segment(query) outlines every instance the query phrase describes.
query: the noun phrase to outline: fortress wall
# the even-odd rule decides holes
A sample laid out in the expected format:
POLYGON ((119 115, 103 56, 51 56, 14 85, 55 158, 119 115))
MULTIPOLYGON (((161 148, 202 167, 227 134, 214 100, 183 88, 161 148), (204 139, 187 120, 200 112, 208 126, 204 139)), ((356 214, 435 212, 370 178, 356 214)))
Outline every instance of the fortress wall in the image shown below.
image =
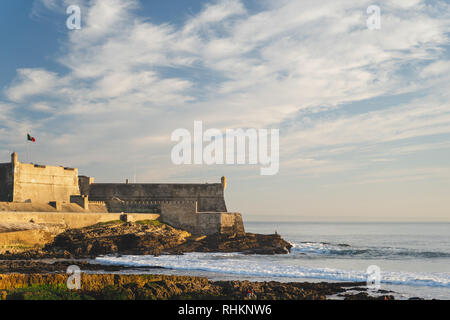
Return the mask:
POLYGON ((0 202, 6 202, 13 201, 13 167, 11 163, 2 163, 4 164, 0 164, 0 202))
POLYGON ((221 217, 221 213, 215 212, 211 212, 207 213, 199 213, 197 217, 197 232, 200 234, 204 234, 208 235, 218 233, 220 233, 221 226, 220 225, 221 217))
POLYGON ((22 202, 29 201, 34 202, 47 203, 51 201, 70 202, 70 195, 80 195, 78 183, 78 170, 76 169, 52 166, 42 166, 17 162, 14 166, 15 175, 14 176, 14 193, 13 200, 16 202, 22 202))
POLYGON ((121 212, 126 213, 128 221, 155 219, 160 216, 162 221, 194 233, 213 234, 217 233, 228 234, 240 234, 245 233, 241 215, 237 213, 227 213, 224 197, 224 190, 226 186, 226 177, 221 177, 221 183, 206 184, 113 184, 94 183, 94 178, 78 175, 78 169, 20 163, 16 153, 12 153, 10 163, 0 164, 0 212, 0 221, 9 222, 28 222, 32 220, 36 223, 58 224, 70 228, 76 228, 91 225, 95 223, 121 219, 121 212))
POLYGON ((243 222, 242 215, 239 213, 222 213, 220 217, 221 221, 220 222, 220 233, 225 234, 236 234, 241 235, 245 234, 244 224, 243 222))
POLYGON ((89 188, 90 184, 94 183, 94 178, 92 177, 82 176, 78 176, 78 180, 80 192, 83 195, 88 195, 89 191, 89 188))
POLYGON ((223 195, 220 197, 200 197, 196 200, 198 200, 198 211, 201 212, 227 212, 227 210, 225 202, 223 195))
POLYGON ((83 195, 71 195, 70 198, 70 202, 78 205, 82 208, 86 210, 89 210, 89 204, 88 197, 83 195))
MULTIPOLYGON (((0 221, 3 223, 28 223, 31 219, 37 224, 53 224, 60 225, 66 228, 80 228, 96 224, 96 223, 119 220, 121 219, 121 213, 79 213, 57 212, 0 212, 0 221)), ((152 220, 156 220, 160 216, 157 214, 129 214, 127 216, 127 221, 152 220)))
POLYGON ((241 235, 245 234, 245 232, 241 214, 239 213, 227 213, 207 212, 198 213, 197 232, 199 233, 208 235, 217 233, 224 234, 234 234, 241 235))
POLYGON ((197 202, 192 200, 190 201, 162 201, 160 207, 161 205, 161 221, 169 224, 178 228, 186 230, 190 232, 194 232, 197 226, 197 202))
POLYGON ((53 206, 48 203, 37 203, 15 202, 0 202, 0 213, 3 212, 73 212, 86 213, 84 212, 93 213, 109 213, 104 203, 93 203, 89 202, 89 210, 85 210, 79 205, 75 203, 59 203, 60 210, 59 211, 53 206))
POLYGON ((224 199, 224 191, 221 183, 213 184, 112 184, 94 183, 89 186, 88 196, 90 200, 97 201, 107 201, 116 198, 124 201, 145 200, 156 200, 160 201, 169 200, 189 200, 198 201, 198 211, 210 211, 225 212, 227 211, 224 199))
POLYGON ((160 213, 160 205, 162 201, 148 200, 139 200, 125 201, 115 199, 117 200, 107 201, 106 205, 109 212, 113 212, 118 213, 122 212, 127 213, 125 212, 142 213, 160 213))

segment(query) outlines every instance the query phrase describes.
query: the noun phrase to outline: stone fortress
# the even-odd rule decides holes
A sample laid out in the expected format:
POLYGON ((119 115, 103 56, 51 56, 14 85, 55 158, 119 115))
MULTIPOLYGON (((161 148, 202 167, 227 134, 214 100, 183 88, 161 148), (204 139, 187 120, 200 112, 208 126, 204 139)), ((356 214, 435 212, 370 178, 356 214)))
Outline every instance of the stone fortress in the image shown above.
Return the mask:
POLYGON ((76 168, 19 163, 17 153, 12 153, 10 163, 0 163, 0 222, 11 222, 61 223, 68 227, 82 227, 87 225, 119 219, 133 221, 159 218, 163 222, 195 234, 245 234, 241 213, 228 213, 224 197, 226 178, 222 176, 221 183, 187 184, 150 183, 146 184, 127 183, 95 183, 93 177, 79 176, 76 168))

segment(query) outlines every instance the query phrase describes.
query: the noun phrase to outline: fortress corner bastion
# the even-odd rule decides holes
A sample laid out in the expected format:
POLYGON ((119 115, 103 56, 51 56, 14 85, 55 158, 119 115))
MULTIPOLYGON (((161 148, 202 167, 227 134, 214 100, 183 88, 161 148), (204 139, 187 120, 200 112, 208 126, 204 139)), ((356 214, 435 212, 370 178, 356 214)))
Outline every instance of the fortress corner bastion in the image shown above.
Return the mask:
POLYGON ((156 218, 177 228, 184 229, 194 234, 245 234, 241 213, 228 213, 224 197, 224 193, 227 183, 226 178, 222 177, 220 183, 185 184, 151 183, 96 183, 93 177, 78 176, 78 169, 61 166, 53 166, 19 162, 17 153, 12 153, 10 162, 0 164, 0 222, 3 217, 10 222, 22 222, 27 219, 27 214, 44 223, 48 220, 50 224, 58 220, 64 221, 68 227, 78 227, 101 221, 115 220, 119 216, 129 216, 129 220, 156 218), (69 213, 71 218, 67 218, 69 213))

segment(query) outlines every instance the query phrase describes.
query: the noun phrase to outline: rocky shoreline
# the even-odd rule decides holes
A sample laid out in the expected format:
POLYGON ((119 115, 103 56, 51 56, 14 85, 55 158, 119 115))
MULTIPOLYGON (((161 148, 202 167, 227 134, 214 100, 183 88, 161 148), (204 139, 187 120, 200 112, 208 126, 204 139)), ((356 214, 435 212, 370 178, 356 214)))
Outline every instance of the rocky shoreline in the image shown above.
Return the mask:
POLYGON ((243 254, 288 254, 292 246, 278 234, 266 235, 247 233, 243 235, 193 235, 183 230, 179 230, 154 220, 148 221, 127 222, 115 221, 78 229, 71 229, 59 234, 43 248, 0 254, 0 298, 7 299, 138 299, 248 299, 247 292, 253 292, 251 299, 270 299, 274 300, 293 299, 324 300, 329 298, 338 299, 375 299, 390 300, 395 298, 391 292, 378 292, 377 296, 370 295, 364 283, 306 283, 302 282, 282 283, 273 281, 267 282, 233 281, 211 281, 202 277, 173 276, 141 273, 151 273, 156 267, 132 267, 105 265, 98 264, 93 259, 102 255, 142 255, 183 254, 189 252, 239 252, 243 254), (68 290, 65 286, 68 277, 66 271, 69 265, 77 265, 82 271, 82 289, 77 291, 68 290), (131 270, 138 275, 122 274, 131 270))
POLYGON ((366 292, 365 283, 307 283, 303 282, 295 283, 235 281, 212 281, 202 277, 158 275, 91 274, 81 273, 81 288, 77 290, 69 290, 66 285, 69 275, 61 274, 0 274, 0 299, 9 300, 36 299, 67 300, 158 300, 162 299, 187 300, 207 299, 218 300, 324 300, 333 295, 340 299, 345 299, 384 300, 391 300, 395 298, 391 295, 386 294, 375 297, 366 292), (357 291, 358 293, 347 293, 357 291))
POLYGON ((276 234, 266 235, 247 233, 243 235, 223 235, 219 234, 206 236, 198 235, 193 235, 183 230, 179 230, 155 220, 147 220, 143 221, 131 222, 114 221, 106 223, 102 223, 79 229, 70 229, 57 235, 53 240, 41 249, 28 250, 21 252, 6 252, 0 255, 0 260, 23 260, 53 258, 80 259, 87 258, 94 258, 100 255, 114 254, 137 255, 182 254, 188 252, 240 252, 246 254, 286 254, 290 252, 291 244, 276 234))

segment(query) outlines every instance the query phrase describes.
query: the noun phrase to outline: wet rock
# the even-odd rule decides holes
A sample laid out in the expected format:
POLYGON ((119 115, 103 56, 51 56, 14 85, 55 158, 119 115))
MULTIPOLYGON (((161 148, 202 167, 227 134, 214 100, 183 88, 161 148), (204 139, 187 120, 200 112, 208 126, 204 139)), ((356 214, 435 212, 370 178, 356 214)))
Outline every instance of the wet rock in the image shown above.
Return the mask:
POLYGON ((291 244, 281 238, 279 234, 267 235, 255 234, 251 233, 247 233, 244 235, 237 236, 217 235, 212 235, 201 238, 197 238, 193 240, 189 240, 178 246, 165 251, 169 253, 192 252, 241 252, 247 254, 286 254, 290 252, 291 244))
MULTIPOLYGON (((202 277, 157 275, 130 275, 108 274, 88 274, 82 273, 82 289, 76 292, 82 297, 88 297, 96 299, 204 299, 261 300, 324 300, 330 295, 345 291, 348 287, 348 283, 281 283, 273 281, 267 282, 233 281, 220 281, 214 282, 202 277)), ((34 295, 37 291, 27 291, 27 287, 45 285, 44 290, 51 290, 51 286, 57 286, 66 282, 68 275, 64 274, 32 274, 28 275, 20 274, 0 274, 0 291, 5 299, 22 299, 34 295)), ((356 299, 368 297, 358 294, 352 296, 356 299)))
POLYGON ((46 245, 43 249, 26 251, 19 253, 7 253, 0 255, 0 260, 25 259, 64 258, 68 259, 79 258, 92 258, 102 255, 112 254, 139 255, 180 254, 188 252, 241 252, 247 254, 286 254, 290 252, 291 244, 284 240, 278 234, 266 235, 249 233, 242 235, 226 235, 220 234, 207 236, 203 235, 190 236, 191 234, 183 230, 179 230, 165 224, 157 222, 139 223, 119 222, 101 223, 93 226, 77 229, 70 229, 56 236, 52 242, 46 245))
POLYGON ((375 296, 371 295, 366 292, 360 292, 356 294, 346 294, 342 296, 344 296, 344 300, 395 300, 394 296, 390 295, 385 295, 375 296))
POLYGON ((45 247, 43 251, 50 252, 57 252, 61 250, 67 250, 70 254, 79 258, 84 257, 95 257, 101 255, 120 253, 123 254, 160 254, 164 249, 179 245, 184 242, 186 238, 190 236, 188 232, 176 229, 161 223, 148 224, 115 222, 110 224, 106 223, 79 229, 71 229, 55 237, 54 241, 45 247))

